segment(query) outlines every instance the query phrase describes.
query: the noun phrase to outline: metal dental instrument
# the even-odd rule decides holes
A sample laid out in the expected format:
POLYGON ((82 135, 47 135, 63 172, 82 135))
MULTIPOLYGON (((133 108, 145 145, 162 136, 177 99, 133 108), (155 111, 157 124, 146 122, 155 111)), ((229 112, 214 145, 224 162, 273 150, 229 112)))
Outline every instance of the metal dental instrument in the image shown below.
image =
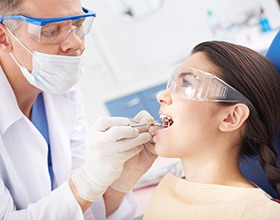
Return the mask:
POLYGON ((158 121, 146 122, 141 122, 135 119, 131 118, 129 120, 134 123, 136 123, 129 126, 134 127, 140 127, 148 125, 159 126, 163 125, 162 124, 162 123, 158 121))

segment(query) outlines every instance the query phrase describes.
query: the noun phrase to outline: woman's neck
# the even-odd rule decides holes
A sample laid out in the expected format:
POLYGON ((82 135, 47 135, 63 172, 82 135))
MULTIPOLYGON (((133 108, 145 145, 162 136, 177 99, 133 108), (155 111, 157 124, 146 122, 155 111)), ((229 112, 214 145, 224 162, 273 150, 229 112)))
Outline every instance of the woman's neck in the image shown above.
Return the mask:
POLYGON ((223 155, 220 151, 218 155, 208 153, 203 156, 201 154, 199 157, 182 159, 184 167, 185 175, 186 180, 193 182, 207 183, 211 184, 228 185, 232 186, 249 187, 254 187, 254 185, 243 176, 240 171, 238 161, 238 155, 230 154, 232 155, 223 155))

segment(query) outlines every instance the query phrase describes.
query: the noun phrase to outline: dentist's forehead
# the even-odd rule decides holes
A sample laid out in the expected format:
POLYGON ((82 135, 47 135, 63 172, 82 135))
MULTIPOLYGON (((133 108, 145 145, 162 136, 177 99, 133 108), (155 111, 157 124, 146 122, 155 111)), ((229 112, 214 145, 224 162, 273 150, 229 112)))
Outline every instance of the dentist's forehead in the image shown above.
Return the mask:
POLYGON ((26 1, 23 1, 22 6, 22 10, 25 12, 24 15, 33 17, 42 18, 63 17, 67 16, 71 16, 81 14, 83 13, 81 4, 80 0, 46 0, 42 1, 34 0, 30 0, 26 1))

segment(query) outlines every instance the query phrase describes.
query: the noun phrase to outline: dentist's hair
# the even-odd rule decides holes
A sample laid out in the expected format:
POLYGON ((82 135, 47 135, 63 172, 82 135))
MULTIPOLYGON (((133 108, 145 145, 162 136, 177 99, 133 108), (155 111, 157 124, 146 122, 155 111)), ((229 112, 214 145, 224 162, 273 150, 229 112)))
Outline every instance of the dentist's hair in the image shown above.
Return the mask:
POLYGON ((280 146, 274 146, 276 136, 279 130, 280 120, 280 78, 279 74, 272 63, 266 57, 255 51, 242 46, 220 41, 210 41, 199 44, 193 48, 192 53, 202 52, 210 62, 214 64, 215 68, 214 73, 243 94, 252 102, 256 109, 257 113, 251 111, 249 117, 246 122, 244 135, 241 139, 240 148, 240 157, 247 156, 258 156, 261 165, 271 184, 280 196, 280 170, 277 166, 277 154, 275 148, 280 146))
MULTIPOLYGON (((23 3, 23 1, 21 0, 1 0, 0 3, 0 16, 15 15, 20 14, 21 12, 21 6, 23 3)), ((18 27, 18 22, 14 22, 6 21, 4 22, 7 26, 8 23, 10 29, 14 30, 15 29, 18 27)))
POLYGON ((0 16, 10 15, 14 15, 17 14, 20 6, 23 2, 22 0, 1 0, 0 3, 0 16))

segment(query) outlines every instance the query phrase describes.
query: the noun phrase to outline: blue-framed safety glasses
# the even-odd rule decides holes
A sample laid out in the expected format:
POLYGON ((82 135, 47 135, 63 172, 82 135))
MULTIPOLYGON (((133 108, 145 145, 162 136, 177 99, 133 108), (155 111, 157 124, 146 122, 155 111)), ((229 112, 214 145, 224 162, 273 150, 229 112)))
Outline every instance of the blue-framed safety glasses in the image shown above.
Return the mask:
POLYGON ((256 112, 255 108, 251 101, 245 96, 240 92, 213 74, 189 67, 178 67, 173 69, 172 75, 170 79, 167 84, 167 88, 171 88, 174 95, 180 98, 189 100, 202 101, 218 102, 229 103, 243 103, 247 105, 252 111, 256 112))
POLYGON ((41 43, 54 44, 58 44, 64 41, 69 35, 73 30, 78 37, 82 38, 89 33, 93 23, 93 21, 96 16, 94 12, 86 8, 82 8, 84 13, 79 15, 70 16, 53 18, 35 18, 22 15, 4 16, 0 17, 0 23, 5 23, 5 21, 25 21, 27 24, 27 31, 30 36, 37 41, 41 43))

